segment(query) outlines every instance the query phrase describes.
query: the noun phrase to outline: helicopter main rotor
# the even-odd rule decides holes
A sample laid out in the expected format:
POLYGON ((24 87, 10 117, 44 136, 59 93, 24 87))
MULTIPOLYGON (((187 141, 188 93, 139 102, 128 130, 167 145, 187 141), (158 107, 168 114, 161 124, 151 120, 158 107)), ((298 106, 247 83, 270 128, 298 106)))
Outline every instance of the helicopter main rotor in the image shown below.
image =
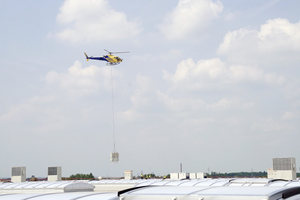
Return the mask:
POLYGON ((123 53, 131 53, 129 51, 123 52, 111 52, 105 49, 104 50, 109 53, 109 55, 123 53))

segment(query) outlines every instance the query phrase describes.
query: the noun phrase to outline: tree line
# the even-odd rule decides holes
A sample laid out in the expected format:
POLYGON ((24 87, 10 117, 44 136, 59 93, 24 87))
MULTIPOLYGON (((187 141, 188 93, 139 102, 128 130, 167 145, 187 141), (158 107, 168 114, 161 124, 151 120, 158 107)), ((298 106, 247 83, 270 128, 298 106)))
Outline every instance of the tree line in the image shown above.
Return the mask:
POLYGON ((74 175, 73 174, 67 179, 75 180, 90 179, 95 179, 93 174, 92 173, 88 174, 82 174, 78 173, 74 175))
POLYGON ((249 177, 247 178, 255 177, 259 177, 264 178, 262 177, 267 177, 267 173, 266 171, 260 172, 262 171, 256 172, 239 172, 225 173, 221 173, 213 172, 212 170, 211 174, 208 174, 207 177, 212 178, 226 178, 243 177, 249 177))
MULTIPOLYGON (((226 173, 215 172, 213 171, 209 174, 207 174, 207 178, 250 178, 254 177, 265 178, 267 177, 267 173, 266 171, 252 172, 236 172, 226 173)), ((92 180, 96 178, 94 176, 92 173, 88 174, 82 174, 78 173, 74 175, 73 174, 68 178, 62 178, 65 180, 77 180, 88 179, 92 180)), ((170 174, 169 174, 165 176, 158 176, 153 173, 149 174, 145 174, 144 173, 143 178, 147 177, 148 178, 170 178, 170 174)), ((135 176, 132 178, 137 179, 142 178, 140 177, 135 177, 135 176)), ((297 177, 300 177, 300 173, 297 173, 297 177)))

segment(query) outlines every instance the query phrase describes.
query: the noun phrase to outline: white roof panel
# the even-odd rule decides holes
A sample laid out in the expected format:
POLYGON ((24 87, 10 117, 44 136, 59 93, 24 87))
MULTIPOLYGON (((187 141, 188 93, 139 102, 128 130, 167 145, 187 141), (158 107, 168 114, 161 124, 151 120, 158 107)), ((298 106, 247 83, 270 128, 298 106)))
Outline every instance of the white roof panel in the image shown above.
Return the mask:
POLYGON ((293 181, 288 183, 284 186, 290 187, 293 186, 300 186, 300 182, 298 181, 293 181))
POLYGON ((270 183, 269 182, 268 186, 273 186, 271 187, 276 186, 284 186, 290 183, 286 181, 275 181, 270 183))
POLYGON ((76 192, 72 193, 50 193, 38 194, 34 193, 28 194, 29 193, 19 194, 6 194, 4 195, 0 194, 0 199, 11 200, 33 199, 36 200, 46 200, 61 199, 68 200, 75 199, 94 200, 117 200, 118 198, 116 193, 103 193, 85 192, 76 192))
POLYGON ((228 179, 226 180, 222 180, 214 182, 216 183, 211 184, 211 186, 224 186, 228 184, 230 180, 228 179))
POLYGON ((212 187, 205 190, 203 190, 197 193, 197 195, 216 195, 216 194, 220 195, 224 195, 241 196, 239 195, 246 196, 267 196, 279 190, 280 191, 285 189, 281 187, 233 187, 212 187))
POLYGON ((19 184, 12 188, 17 189, 21 189, 29 185, 31 185, 32 182, 24 182, 20 184, 19 184))
POLYGON ((199 191, 199 190, 207 188, 208 187, 191 187, 185 186, 187 187, 168 186, 157 186, 159 187, 153 186, 148 187, 142 188, 128 192, 129 195, 186 195, 199 191))
POLYGON ((40 184, 35 186, 34 188, 41 189, 45 188, 51 185, 56 184, 56 182, 45 182, 47 181, 43 182, 40 184))
POLYGON ((160 182, 161 180, 160 179, 156 180, 157 179, 150 179, 152 180, 147 180, 144 182, 138 184, 134 187, 146 186, 150 185, 154 183, 160 182))
POLYGON ((274 179, 259 178, 240 178, 238 179, 232 179, 231 182, 234 183, 244 183, 248 182, 263 183, 268 183, 274 179))
POLYGON ((93 190, 95 186, 92 185, 84 182, 66 181, 48 182, 45 181, 41 182, 27 182, 17 183, 1 184, 0 191, 8 191, 21 190, 25 189, 26 191, 37 189, 43 189, 48 191, 52 189, 60 189, 66 191, 76 191, 89 190, 87 191, 93 190))
MULTIPOLYGON (((39 198, 45 195, 50 195, 48 194, 42 194, 26 193, 23 193, 19 194, 11 194, 3 196, 0 196, 0 199, 11 200, 19 200, 26 199, 35 198, 36 200, 36 197, 40 197, 39 198)), ((52 196, 51 194, 52 198, 55 198, 52 196)))
POLYGON ((189 180, 191 181, 184 182, 178 186, 193 186, 198 183, 201 182, 206 181, 206 180, 192 179, 194 180, 189 180))
POLYGON ((117 193, 96 193, 98 194, 94 194, 83 197, 81 197, 81 199, 86 200, 119 200, 119 196, 118 198, 117 193))
POLYGON ((189 180, 181 180, 179 181, 171 181, 166 184, 168 186, 178 186, 184 183, 185 182, 191 181, 189 180))
POLYGON ((51 182, 49 182, 49 186, 48 184, 45 188, 62 188, 70 184, 74 183, 74 181, 57 181, 52 184, 51 182))
POLYGON ((160 182, 155 182, 150 185, 152 186, 162 186, 167 184, 171 181, 158 181, 160 182))
POLYGON ((4 184, 0 184, 0 189, 6 188, 7 187, 13 184, 14 183, 2 183, 4 184))
POLYGON ((25 184, 23 188, 28 189, 30 189, 38 187, 38 186, 43 184, 47 181, 40 181, 42 182, 39 181, 35 182, 30 182, 30 184, 26 185, 25 184))
POLYGON ((195 186, 210 186, 215 183, 219 181, 219 179, 209 179, 211 180, 202 181, 194 185, 195 186))
POLYGON ((37 200, 43 200, 64 199, 75 199, 85 196, 93 194, 94 193, 87 193, 77 192, 73 192, 71 193, 53 193, 46 195, 44 195, 38 196, 32 199, 37 200))

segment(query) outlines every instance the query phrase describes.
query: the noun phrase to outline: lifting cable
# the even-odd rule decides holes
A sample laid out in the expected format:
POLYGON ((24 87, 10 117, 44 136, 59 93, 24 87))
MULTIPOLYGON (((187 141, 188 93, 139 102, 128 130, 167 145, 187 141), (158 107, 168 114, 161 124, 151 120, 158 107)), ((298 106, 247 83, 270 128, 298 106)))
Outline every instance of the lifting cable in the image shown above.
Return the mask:
POLYGON ((113 75, 112 68, 113 68, 111 64, 111 83, 112 99, 112 121, 113 129, 112 127, 113 132, 113 136, 114 148, 113 152, 114 152, 116 151, 115 146, 115 134, 114 119, 114 106, 113 91, 113 75))

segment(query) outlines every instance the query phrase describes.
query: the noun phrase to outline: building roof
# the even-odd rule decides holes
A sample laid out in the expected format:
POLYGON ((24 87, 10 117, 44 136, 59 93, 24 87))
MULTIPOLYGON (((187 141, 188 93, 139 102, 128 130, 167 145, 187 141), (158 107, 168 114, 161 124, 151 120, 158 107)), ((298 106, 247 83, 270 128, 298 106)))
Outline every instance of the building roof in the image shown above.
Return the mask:
POLYGON ((96 199, 115 200, 123 198, 127 200, 134 199, 153 199, 151 200, 160 199, 200 200, 208 200, 212 199, 217 200, 247 200, 275 200, 280 199, 293 200, 300 199, 300 184, 299 180, 295 181, 288 181, 272 179, 260 179, 252 178, 242 179, 206 179, 184 180, 157 179, 139 180, 111 180, 89 181, 64 181, 50 182, 44 181, 16 183, 4 183, 0 184, 0 199, 33 199, 37 200, 56 199, 78 199, 91 200, 96 199), (111 193, 100 191, 95 188, 110 188, 111 193))
POLYGON ((207 200, 211 199, 218 200, 222 200, 226 199, 237 200, 249 199, 254 200, 269 200, 288 199, 292 197, 295 199, 300 199, 300 187, 245 187, 241 186, 233 187, 228 187, 224 186, 218 187, 175 187, 173 186, 169 187, 161 186, 155 187, 146 187, 120 194, 121 197, 125 197, 126 200, 137 199, 152 199, 152 200, 165 198, 166 199, 177 199, 200 200, 198 199, 207 200), (296 195, 299 198, 295 198, 296 195))
POLYGON ((62 192, 72 192, 89 191, 93 191, 95 187, 91 184, 82 182, 70 181, 58 181, 54 182, 40 181, 36 181, 32 182, 11 183, 4 183, 0 184, 0 193, 33 193, 35 192, 40 193, 44 193, 55 192, 53 193, 62 192))
POLYGON ((40 200, 51 200, 55 199, 60 200, 60 199, 67 200, 75 199, 92 200, 111 200, 118 199, 116 193, 107 193, 81 192, 73 192, 71 193, 45 193, 41 194, 33 193, 5 194, 0 194, 0 199, 11 200, 25 200, 29 199, 40 200))

